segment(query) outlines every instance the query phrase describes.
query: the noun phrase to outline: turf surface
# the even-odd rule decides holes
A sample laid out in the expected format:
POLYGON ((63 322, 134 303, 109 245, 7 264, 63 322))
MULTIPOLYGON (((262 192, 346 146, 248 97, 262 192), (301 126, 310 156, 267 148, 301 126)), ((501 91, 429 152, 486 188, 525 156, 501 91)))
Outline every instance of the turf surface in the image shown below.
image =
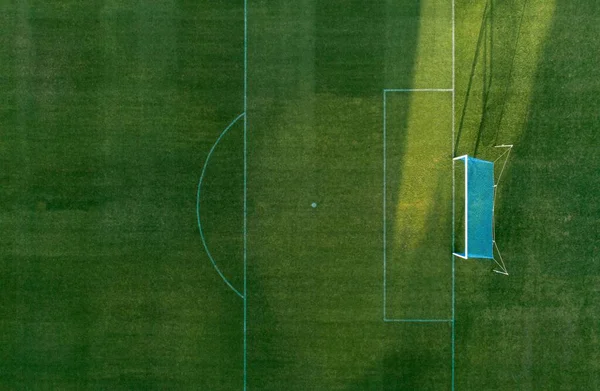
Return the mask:
POLYGON ((244 110, 244 8, 242 2, 169 0, 148 4, 114 1, 9 2, 0 7, 1 133, 0 242, 0 389, 166 389, 248 390, 443 390, 452 388, 451 323, 405 324, 383 321, 383 229, 387 228, 387 309, 390 317, 451 317, 451 153, 495 158, 494 143, 516 144, 501 183, 497 203, 497 237, 511 276, 492 275, 490 262, 456 261, 456 390, 600 389, 599 358, 598 175, 598 7, 593 0, 456 1, 456 96, 454 141, 450 93, 390 93, 386 112, 387 138, 386 213, 383 225, 383 88, 452 88, 451 3, 443 0, 248 1, 247 179, 247 379, 243 378, 243 300, 224 283, 209 260, 198 231, 196 195, 199 178, 208 156, 199 208, 205 242, 224 277, 240 292, 244 292, 243 242, 243 120, 235 122, 215 146, 218 137, 244 110))

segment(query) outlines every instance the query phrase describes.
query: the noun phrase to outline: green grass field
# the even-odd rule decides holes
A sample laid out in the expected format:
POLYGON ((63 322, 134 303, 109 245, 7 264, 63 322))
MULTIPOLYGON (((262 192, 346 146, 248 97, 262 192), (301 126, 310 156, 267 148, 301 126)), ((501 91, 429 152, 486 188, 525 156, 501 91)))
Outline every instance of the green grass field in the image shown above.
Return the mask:
POLYGON ((454 16, 451 0, 266 0, 56 1, 22 0, 0 4, 0 249, 0 389, 15 390, 448 390, 600 390, 600 175, 600 39, 599 6, 595 0, 455 0, 454 16), (510 275, 495 274, 489 261, 453 259, 452 157, 465 154, 493 160, 500 155, 496 144, 514 144, 496 199, 496 237, 510 275), (438 322, 398 322, 407 319, 442 319, 438 322), (401 91, 397 89, 439 89, 444 91, 401 91))

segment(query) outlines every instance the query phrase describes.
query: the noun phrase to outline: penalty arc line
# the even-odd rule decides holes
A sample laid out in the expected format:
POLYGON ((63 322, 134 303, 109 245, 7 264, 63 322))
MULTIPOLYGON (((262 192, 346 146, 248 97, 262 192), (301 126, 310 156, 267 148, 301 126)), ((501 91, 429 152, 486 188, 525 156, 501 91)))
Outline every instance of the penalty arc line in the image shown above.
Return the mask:
POLYGON ((240 298, 244 299, 244 295, 236 289, 220 270, 209 249, 204 234, 202 227, 201 218, 200 207, 201 191, 202 185, 208 164, 215 149, 221 140, 230 129, 240 118, 245 117, 245 113, 242 113, 231 122, 219 136, 211 148, 207 156, 202 170, 197 189, 196 212, 198 228, 205 251, 210 261, 220 277, 232 291, 236 293, 240 298))

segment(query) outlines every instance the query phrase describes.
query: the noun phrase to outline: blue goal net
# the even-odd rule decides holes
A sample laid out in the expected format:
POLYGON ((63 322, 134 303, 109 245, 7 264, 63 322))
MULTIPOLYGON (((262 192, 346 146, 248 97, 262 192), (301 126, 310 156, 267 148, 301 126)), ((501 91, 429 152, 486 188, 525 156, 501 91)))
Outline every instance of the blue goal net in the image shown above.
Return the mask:
POLYGON ((454 161, 464 161, 464 240, 461 252, 455 254, 464 258, 475 258, 494 259, 493 250, 493 224, 494 202, 494 163, 465 155, 455 158, 454 161))

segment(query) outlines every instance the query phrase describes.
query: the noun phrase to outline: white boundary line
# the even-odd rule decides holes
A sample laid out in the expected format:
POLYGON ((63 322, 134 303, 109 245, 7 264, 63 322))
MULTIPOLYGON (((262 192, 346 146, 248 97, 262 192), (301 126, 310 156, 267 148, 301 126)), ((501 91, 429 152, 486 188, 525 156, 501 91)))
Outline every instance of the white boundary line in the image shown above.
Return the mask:
POLYGON ((247 391, 247 333, 248 314, 247 283, 247 192, 247 150, 247 127, 248 123, 247 116, 248 70, 248 4, 248 0, 244 0, 243 4, 244 10, 244 41, 243 66, 244 70, 243 83, 243 94, 244 92, 243 109, 244 114, 243 143, 244 147, 243 152, 244 167, 243 172, 244 189, 243 196, 243 390, 247 391))
POLYGON ((393 88, 395 89, 384 89, 384 92, 452 92, 453 90, 454 89, 440 88, 427 88, 415 89, 407 88, 403 89, 401 88, 397 89, 393 88))
POLYGON ((445 323, 452 322, 452 319, 384 319, 384 322, 393 323, 445 323))
POLYGON ((387 139, 386 118, 387 116, 386 90, 383 90, 383 319, 386 320, 387 294, 387 215, 386 217, 387 211, 387 168, 387 139))
MULTIPOLYGON (((456 81, 456 43, 455 32, 456 34, 455 0, 452 0, 452 56, 452 124, 451 147, 451 156, 454 157, 455 129, 455 115, 456 81)), ((451 338, 451 390, 455 391, 455 326, 456 322, 455 307, 456 298, 455 291, 455 257, 452 255, 452 287, 451 338)), ((454 186, 455 188, 454 159, 453 164, 452 183, 453 187, 452 200, 452 242, 454 248, 454 239, 455 201, 454 197, 455 195, 454 186)))

